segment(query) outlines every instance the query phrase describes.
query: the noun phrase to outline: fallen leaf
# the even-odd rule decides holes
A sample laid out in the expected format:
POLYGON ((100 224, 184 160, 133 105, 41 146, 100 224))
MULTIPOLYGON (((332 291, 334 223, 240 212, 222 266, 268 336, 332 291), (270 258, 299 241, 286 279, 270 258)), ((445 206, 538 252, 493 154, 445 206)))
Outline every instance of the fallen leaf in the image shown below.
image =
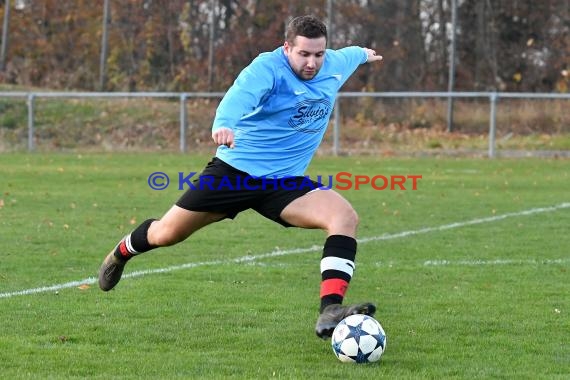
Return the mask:
POLYGON ((90 288, 90 285, 86 284, 82 284, 78 286, 78 289, 82 290, 86 290, 90 288))

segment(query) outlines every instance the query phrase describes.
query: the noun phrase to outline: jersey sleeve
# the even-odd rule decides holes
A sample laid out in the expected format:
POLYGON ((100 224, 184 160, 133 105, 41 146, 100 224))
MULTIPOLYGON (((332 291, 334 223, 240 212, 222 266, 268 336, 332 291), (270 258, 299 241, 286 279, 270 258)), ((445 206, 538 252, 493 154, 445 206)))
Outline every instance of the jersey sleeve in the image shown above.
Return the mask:
POLYGON ((364 48, 357 46, 349 46, 333 51, 333 55, 332 55, 336 65, 344 70, 343 79, 341 85, 353 74, 360 65, 366 63, 368 59, 368 56, 364 48))
POLYGON ((275 77, 274 70, 268 59, 259 56, 252 63, 242 70, 232 85, 225 94, 217 109, 213 124, 212 131, 222 127, 233 129, 241 118, 256 111, 263 101, 271 92, 274 87, 275 77))

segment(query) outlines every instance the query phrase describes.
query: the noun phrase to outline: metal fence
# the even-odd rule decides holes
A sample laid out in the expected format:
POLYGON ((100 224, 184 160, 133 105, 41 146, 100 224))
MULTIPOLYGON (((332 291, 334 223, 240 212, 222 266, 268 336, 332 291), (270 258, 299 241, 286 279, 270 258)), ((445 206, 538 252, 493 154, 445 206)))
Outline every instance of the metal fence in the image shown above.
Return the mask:
MULTIPOLYGON (((456 98, 470 98, 475 99, 480 98, 489 99, 488 157, 493 159, 496 155, 496 133, 497 129, 496 122, 497 104, 500 99, 559 99, 570 100, 570 94, 542 93, 517 93, 495 92, 340 92, 334 108, 333 121, 333 154, 338 156, 340 149, 341 116, 338 103, 343 98, 363 98, 367 97, 378 98, 434 98, 447 99, 450 103, 456 98)), ((0 92, 0 98, 26 98, 27 110, 27 149, 32 152, 35 148, 34 133, 34 109, 35 100, 39 98, 169 98, 179 99, 180 106, 179 127, 179 148, 181 152, 186 152, 186 134, 188 123, 188 116, 186 108, 186 101, 191 98, 223 98, 224 92, 191 92, 185 93, 169 92, 32 92, 0 92)))

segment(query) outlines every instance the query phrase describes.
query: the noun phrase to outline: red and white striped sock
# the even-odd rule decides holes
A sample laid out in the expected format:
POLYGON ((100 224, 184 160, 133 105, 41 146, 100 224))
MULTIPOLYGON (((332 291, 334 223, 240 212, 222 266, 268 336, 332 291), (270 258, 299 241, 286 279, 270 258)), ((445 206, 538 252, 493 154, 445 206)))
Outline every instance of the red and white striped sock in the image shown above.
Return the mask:
POLYGON ((147 219, 131 233, 121 240, 115 251, 114 256, 123 260, 127 260, 138 254, 148 251, 156 247, 148 243, 147 235, 149 227, 155 219, 147 219))
POLYGON ((330 304, 341 304, 343 300, 354 272, 357 243, 355 239, 351 237, 342 235, 332 235, 327 238, 324 247, 320 267, 322 280, 320 288, 320 296, 321 302, 320 311, 322 312, 324 308, 330 304))

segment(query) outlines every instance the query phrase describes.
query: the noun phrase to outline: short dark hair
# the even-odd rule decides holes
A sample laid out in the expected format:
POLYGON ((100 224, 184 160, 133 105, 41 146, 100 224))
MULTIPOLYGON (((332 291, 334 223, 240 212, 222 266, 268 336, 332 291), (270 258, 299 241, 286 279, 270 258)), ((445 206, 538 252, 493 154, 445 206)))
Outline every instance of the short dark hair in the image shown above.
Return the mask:
POLYGON ((286 29, 285 37, 287 41, 293 45, 295 37, 300 36, 313 39, 316 38, 325 37, 327 40, 327 29, 325 24, 321 21, 315 17, 310 15, 300 16, 295 18, 290 21, 286 29))

